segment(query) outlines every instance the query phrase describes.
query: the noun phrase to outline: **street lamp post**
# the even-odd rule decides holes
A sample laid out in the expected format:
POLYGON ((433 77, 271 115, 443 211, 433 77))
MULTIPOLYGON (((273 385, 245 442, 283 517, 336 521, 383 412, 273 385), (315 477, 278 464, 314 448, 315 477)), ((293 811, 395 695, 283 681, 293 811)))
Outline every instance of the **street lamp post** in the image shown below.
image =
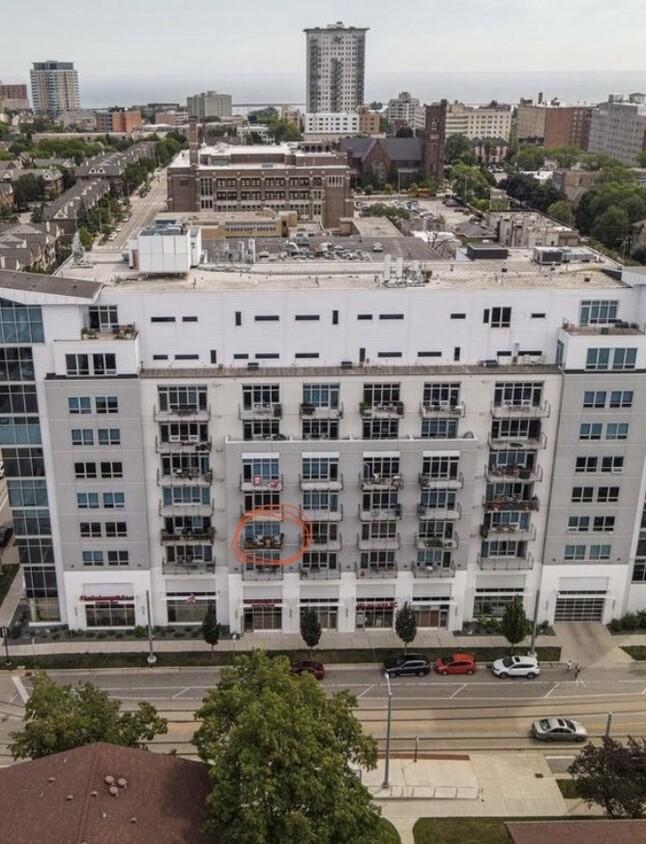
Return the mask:
POLYGON ((12 662, 10 658, 8 644, 8 640, 9 628, 5 626, 1 627, 1 631, 4 643, 5 654, 6 656, 5 661, 6 667, 11 666, 12 662))
POLYGON ((537 589, 536 594, 533 619, 529 655, 536 656, 535 643, 537 635, 538 619, 540 596, 540 589, 537 589))
POLYGON ((384 788, 390 788, 389 778, 390 756, 391 726, 392 704, 392 692, 389 675, 386 671, 384 675, 386 680, 388 688, 388 699, 387 722, 385 761, 384 780, 382 786, 384 788))
POLYGON ((147 658, 147 663, 152 666, 156 663, 157 659, 153 649, 153 636, 151 622, 150 599, 150 595, 149 590, 146 590, 146 604, 147 618, 148 636, 149 652, 147 658))

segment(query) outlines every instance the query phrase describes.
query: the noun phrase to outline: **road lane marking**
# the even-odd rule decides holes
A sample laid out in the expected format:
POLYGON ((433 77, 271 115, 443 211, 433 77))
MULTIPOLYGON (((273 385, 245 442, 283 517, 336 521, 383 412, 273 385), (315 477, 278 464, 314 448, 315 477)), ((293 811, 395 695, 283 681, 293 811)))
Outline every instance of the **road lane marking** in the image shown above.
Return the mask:
POLYGON ((468 683, 464 683, 451 695, 450 695, 449 699, 452 699, 462 691, 463 689, 468 687, 468 683))
POLYGON ((552 692, 556 691, 559 686, 559 683, 557 683, 543 696, 546 698, 551 697, 549 696, 553 693, 552 692))
POLYGON ((362 693, 358 695, 357 700, 361 699, 362 698, 364 694, 366 694, 371 691, 374 687, 374 684, 366 688, 362 693))
POLYGON ((180 696, 189 691, 190 691, 191 687, 185 687, 171 697, 171 701, 176 699, 180 696))
POLYGON ((26 704, 29 699, 29 695, 20 677, 14 675, 12 678, 22 702, 26 704))

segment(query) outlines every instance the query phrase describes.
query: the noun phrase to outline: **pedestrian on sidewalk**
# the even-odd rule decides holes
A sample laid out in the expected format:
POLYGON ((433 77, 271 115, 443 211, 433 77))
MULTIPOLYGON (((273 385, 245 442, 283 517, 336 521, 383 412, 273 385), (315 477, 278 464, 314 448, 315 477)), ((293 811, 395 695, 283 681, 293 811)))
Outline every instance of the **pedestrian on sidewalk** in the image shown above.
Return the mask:
POLYGON ((577 681, 581 671, 581 665, 577 662, 574 666, 574 677, 577 681))
POLYGON ((566 663, 566 670, 568 674, 570 674, 574 666, 573 665, 573 661, 569 658, 566 663))

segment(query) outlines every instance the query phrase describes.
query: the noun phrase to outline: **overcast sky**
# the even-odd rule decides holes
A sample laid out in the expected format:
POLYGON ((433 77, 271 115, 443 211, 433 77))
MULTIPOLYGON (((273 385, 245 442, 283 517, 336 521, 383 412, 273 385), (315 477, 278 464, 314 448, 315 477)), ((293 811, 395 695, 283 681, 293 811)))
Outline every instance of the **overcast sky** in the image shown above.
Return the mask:
POLYGON ((81 79, 118 75, 140 76, 158 74, 204 75, 205 86, 216 85, 219 74, 304 73, 305 53, 304 27, 321 26, 341 19, 347 25, 370 27, 367 45, 367 72, 502 71, 646 71, 644 33, 646 26, 646 0, 399 0, 224 0, 2 0, 16 11, 2 15, 3 38, 0 53, 0 79, 6 82, 27 80, 31 62, 52 59, 74 61, 81 79))

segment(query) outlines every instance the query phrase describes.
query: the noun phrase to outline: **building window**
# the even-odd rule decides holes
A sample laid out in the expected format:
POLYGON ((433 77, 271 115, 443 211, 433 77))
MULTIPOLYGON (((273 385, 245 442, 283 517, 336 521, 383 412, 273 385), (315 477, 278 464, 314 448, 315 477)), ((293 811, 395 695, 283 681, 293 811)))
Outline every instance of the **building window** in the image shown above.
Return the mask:
POLYGON ((83 538, 100 538, 102 535, 102 526, 100 522, 80 522, 80 536, 83 538))
POLYGON ((590 516, 570 516, 568 519, 567 530, 569 533, 576 532, 588 532, 590 527, 590 516))
POLYGON ((338 439, 339 435, 339 422, 335 419, 303 419, 303 429, 302 433, 303 439, 319 440, 332 439, 338 439))
POLYGON ((100 396, 95 398, 96 414, 114 414, 118 413, 118 398, 115 396, 100 396))
POLYGON ((571 501, 574 503, 589 503, 593 501, 593 495, 594 487, 573 487, 571 501))
POLYGON ((116 355, 112 353, 105 353, 101 354, 93 354, 93 371, 95 376, 112 376, 116 375, 116 355))
POLYGON ((601 438, 603 425, 600 423, 581 423, 580 425, 579 440, 600 440, 601 438))
POLYGON ((72 446, 94 446, 94 433, 92 429, 72 429, 71 432, 72 446))
POLYGON ((491 310, 491 319, 490 324, 492 328, 503 327, 509 327, 511 322, 511 315, 512 311, 511 307, 493 307, 491 310))
POLYGON ((120 435, 120 429, 112 428, 108 429, 98 429, 97 433, 98 437, 98 445, 103 446, 113 446, 121 444, 120 435))
POLYGON ((425 383, 423 389, 423 405, 432 407, 437 406, 438 408, 449 407, 454 407, 459 405, 460 397, 460 382, 445 383, 439 382, 437 383, 425 383))
POLYGON ((69 377, 80 376, 87 376, 90 374, 89 369, 89 356, 86 354, 66 354, 66 372, 69 377))
POLYGON ((593 521, 592 532, 613 532, 615 525, 615 516, 595 516, 593 521))
POLYGON ((74 465, 76 479, 95 479, 97 476, 97 470, 96 463, 92 462, 75 462, 74 465))
MULTIPOLYGON (((125 494, 121 492, 104 492, 102 499, 104 509, 125 509, 125 494)), ((181 486, 177 489, 183 489, 181 486)))
POLYGON ((91 405, 91 401, 90 397, 68 397, 68 408, 70 414, 89 414, 92 412, 91 405))
POLYGON ((398 439, 399 419, 363 419, 362 430, 362 435, 363 439, 398 439))
POLYGON ((623 348, 614 348, 596 347, 598 348, 588 348, 586 358, 586 370, 610 370, 621 371, 634 370, 636 366, 637 349, 633 347, 623 348))
POLYGON ((629 423, 608 423, 606 427, 606 440, 624 440, 628 438, 629 428, 629 423))
POLYGON ((105 523, 105 534, 107 538, 123 538, 127 536, 127 522, 111 522, 109 521, 105 523))
POLYGON ((448 438, 453 439, 458 437, 458 424, 457 420, 451 419, 422 419, 421 434, 421 438, 448 438))
POLYGON ((609 404, 610 408, 631 408, 633 404, 633 398, 634 394, 632 390, 619 390, 617 391, 611 391, 609 404))
POLYGON ((78 509, 99 509, 99 497, 98 493, 77 493, 77 505, 78 509))
POLYGON ((126 550, 107 550, 107 560, 108 566, 125 566, 129 565, 129 552, 126 550))
POLYGON ((580 317, 580 325, 613 323, 617 320, 618 300, 585 300, 581 302, 580 317))
POLYGON ((597 492, 597 503, 614 503, 618 502, 620 489, 618 486, 601 486, 597 492))
POLYGON ((123 463, 118 461, 112 462, 100 462, 101 472, 101 479, 119 478, 123 478, 123 463))
POLYGON ((82 562, 84 566, 102 566, 104 563, 104 557, 103 552, 99 550, 93 551, 82 551, 82 562))
POLYGON ((96 627, 127 627, 134 626, 135 622, 135 610, 134 601, 125 602, 109 601, 95 601, 97 602, 86 603, 85 609, 86 613, 86 626, 91 628, 96 627))
POLYGON ((606 404, 606 399, 607 395, 606 391, 584 391, 583 408, 604 408, 606 404))
POLYGON ((101 331, 110 331, 119 327, 118 310, 116 306, 89 306, 88 313, 89 328, 101 331))
POLYGON ((581 560, 585 559, 586 549, 586 545, 565 545, 564 558, 566 560, 581 560))

